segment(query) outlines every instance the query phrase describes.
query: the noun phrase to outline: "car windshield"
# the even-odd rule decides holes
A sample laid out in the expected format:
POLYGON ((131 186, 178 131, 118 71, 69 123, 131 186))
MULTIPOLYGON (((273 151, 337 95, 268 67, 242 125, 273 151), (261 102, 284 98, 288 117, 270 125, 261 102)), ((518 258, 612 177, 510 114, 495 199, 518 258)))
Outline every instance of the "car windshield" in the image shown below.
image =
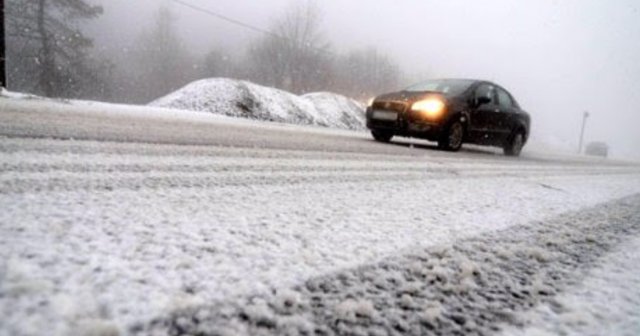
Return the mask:
POLYGON ((436 80, 430 80, 418 83, 408 87, 403 91, 416 92, 420 92, 425 91, 442 93, 449 96, 453 96, 458 95, 464 92, 474 81, 470 80, 458 79, 440 79, 436 80))

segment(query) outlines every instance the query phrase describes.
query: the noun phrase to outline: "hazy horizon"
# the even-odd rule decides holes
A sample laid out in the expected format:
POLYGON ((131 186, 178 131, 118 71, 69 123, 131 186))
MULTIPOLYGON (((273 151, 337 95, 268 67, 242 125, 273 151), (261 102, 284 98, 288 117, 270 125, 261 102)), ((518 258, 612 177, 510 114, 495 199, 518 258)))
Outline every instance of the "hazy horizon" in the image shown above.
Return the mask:
MULTIPOLYGON (((634 93, 640 90, 640 63, 640 49, 635 42, 640 36, 640 21, 636 20, 640 3, 632 1, 558 1, 554 0, 530 1, 525 4, 502 0, 476 2, 462 1, 404 2, 380 0, 370 2, 326 0, 316 2, 323 11, 323 29, 327 40, 341 52, 373 45, 393 57, 412 80, 427 77, 461 77, 493 80, 510 90, 524 108, 532 114, 534 136, 571 146, 577 145, 583 111, 589 111, 585 142, 604 141, 610 144, 613 155, 640 157, 640 133, 634 129, 640 122, 640 97, 634 93)), ((172 0, 139 0, 134 3, 123 0, 91 0, 105 7, 104 15, 91 25, 97 49, 109 54, 118 53, 150 25, 155 9, 167 5, 176 15, 181 34, 193 55, 202 55, 215 47, 241 57, 244 48, 261 34, 180 5, 172 0)), ((259 2, 243 0, 228 1, 184 0, 189 3, 264 29, 295 1, 275 0, 259 2)))

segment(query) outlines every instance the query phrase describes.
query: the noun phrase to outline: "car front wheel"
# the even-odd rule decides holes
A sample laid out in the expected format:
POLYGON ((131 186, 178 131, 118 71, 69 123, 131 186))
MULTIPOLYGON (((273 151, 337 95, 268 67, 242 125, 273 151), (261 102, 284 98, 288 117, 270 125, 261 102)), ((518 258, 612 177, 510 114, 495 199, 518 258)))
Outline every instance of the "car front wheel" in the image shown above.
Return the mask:
POLYGON ((393 134, 389 132, 382 131, 376 130, 372 130, 371 133, 373 137, 376 141, 383 142, 389 142, 393 136, 393 134))
POLYGON ((455 121, 447 126, 438 142, 438 146, 443 149, 451 151, 458 151, 461 147, 463 142, 464 134, 464 127, 462 123, 458 121, 455 121))
POLYGON ((524 134, 520 131, 519 131, 505 144, 503 148, 504 152, 505 155, 510 156, 519 156, 522 149, 524 145, 524 134))

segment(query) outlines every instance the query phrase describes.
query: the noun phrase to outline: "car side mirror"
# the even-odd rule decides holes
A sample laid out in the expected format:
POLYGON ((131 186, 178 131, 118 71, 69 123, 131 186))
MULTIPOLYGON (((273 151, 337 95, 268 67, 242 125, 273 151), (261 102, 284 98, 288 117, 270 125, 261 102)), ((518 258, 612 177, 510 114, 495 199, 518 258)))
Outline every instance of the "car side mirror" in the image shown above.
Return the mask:
POLYGON ((486 96, 481 96, 476 99, 476 106, 479 106, 490 103, 492 99, 486 96))

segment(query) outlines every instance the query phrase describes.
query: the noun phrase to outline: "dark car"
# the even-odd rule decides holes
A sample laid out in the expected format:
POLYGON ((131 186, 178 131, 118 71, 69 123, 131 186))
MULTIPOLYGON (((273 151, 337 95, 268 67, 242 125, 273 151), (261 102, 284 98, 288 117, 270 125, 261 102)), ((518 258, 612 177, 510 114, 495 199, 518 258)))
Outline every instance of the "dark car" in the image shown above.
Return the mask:
POLYGON ((394 136, 404 136, 437 141, 440 148, 453 151, 459 150, 463 143, 502 147, 506 155, 518 156, 528 138, 530 127, 530 116, 519 105, 513 96, 506 90, 500 86, 487 81, 462 79, 437 79, 416 84, 401 91, 377 96, 369 103, 366 112, 367 125, 376 141, 387 142, 394 136))

